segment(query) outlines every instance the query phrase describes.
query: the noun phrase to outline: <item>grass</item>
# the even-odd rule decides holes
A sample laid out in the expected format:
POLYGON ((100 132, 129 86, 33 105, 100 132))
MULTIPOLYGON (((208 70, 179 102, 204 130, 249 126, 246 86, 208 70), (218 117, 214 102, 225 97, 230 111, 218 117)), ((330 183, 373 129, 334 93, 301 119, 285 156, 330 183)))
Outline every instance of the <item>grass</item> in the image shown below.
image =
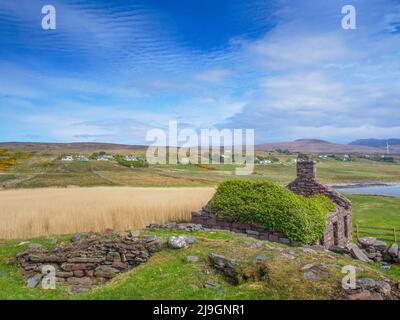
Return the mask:
MULTIPOLYGON (((74 162, 68 163, 56 160, 56 155, 41 153, 36 153, 32 157, 19 160, 17 165, 0 175, 0 187, 8 189, 17 188, 33 188, 79 186, 141 186, 145 187, 158 186, 170 187, 209 186, 214 186, 227 179, 235 177, 235 165, 229 165, 152 165, 148 168, 128 168, 120 165, 114 161, 100 161, 74 162)), ((346 162, 330 159, 319 160, 317 167, 319 181, 326 183, 361 182, 366 181, 400 181, 400 163, 384 163, 360 159, 356 161, 346 162)), ((270 180, 284 185, 291 181, 295 178, 295 165, 293 161, 296 155, 287 155, 273 154, 280 162, 268 165, 255 165, 255 169, 252 175, 242 177, 248 179, 270 180)))
POLYGON ((396 227, 400 231, 400 198, 385 196, 357 195, 345 194, 353 203, 353 225, 357 224, 362 225, 390 228, 396 227))
MULTIPOLYGON (((340 294, 341 267, 349 264, 359 266, 363 271, 356 276, 378 279, 385 277, 396 281, 400 281, 400 266, 395 265, 389 270, 382 270, 377 262, 370 265, 342 256, 320 252, 317 256, 305 254, 298 249, 275 243, 264 242, 261 249, 250 249, 248 244, 257 240, 240 235, 224 231, 190 233, 200 241, 184 250, 165 249, 153 256, 147 263, 119 276, 102 286, 94 289, 88 293, 69 295, 60 286, 56 290, 28 289, 13 259, 16 253, 25 250, 27 245, 18 246, 19 240, 0 240, 0 299, 212 299, 219 300, 242 299, 337 299, 340 294), (254 279, 234 286, 225 281, 223 276, 210 267, 206 257, 212 252, 239 259, 243 271, 251 275, 256 272, 255 265, 251 261, 256 254, 265 253, 268 258, 265 266, 268 270, 268 280, 254 279), (302 276, 301 267, 309 263, 323 265, 330 274, 328 278, 317 281, 305 281, 302 276), (200 257, 199 262, 189 263, 185 260, 188 255, 196 255, 200 257), (204 283, 209 280, 214 281, 220 288, 205 288, 204 283), (288 260, 280 254, 292 252, 296 254, 295 260, 288 260)), ((360 195, 347 195, 353 202, 353 214, 354 223, 382 226, 391 226, 400 222, 400 198, 360 195)), ((47 196, 56 203, 61 199, 53 196, 55 191, 78 191, 93 190, 101 199, 104 194, 98 191, 103 189, 111 192, 111 196, 104 201, 112 198, 117 204, 120 200, 113 197, 112 191, 120 188, 75 188, 61 190, 51 189, 47 196)), ((142 232, 142 236, 153 234, 165 239, 171 235, 188 233, 180 230, 159 230, 147 229, 142 232)), ((30 240, 50 248, 52 239, 58 239, 58 243, 68 240, 69 235, 61 236, 35 238, 30 240)), ((157 191, 168 198, 168 191, 172 191, 176 195, 180 189, 137 189, 157 191)), ((194 192, 189 196, 192 198, 204 189, 190 189, 194 192)), ((8 193, 28 192, 24 190, 7 191, 8 193)), ((181 193, 179 198, 187 197, 187 193, 181 193)), ((48 190, 31 190, 29 193, 48 190)), ((130 195, 130 188, 123 188, 130 195)), ((63 223, 71 223, 63 219, 63 223)))
POLYGON ((151 223, 163 223, 170 220, 179 221, 185 219, 190 219, 190 213, 202 207, 211 198, 214 188, 142 188, 120 187, 95 187, 93 188, 51 188, 27 190, 4 190, 0 192, 0 201, 1 205, 0 216, 0 239, 10 239, 59 234, 64 234, 79 231, 85 232, 92 231, 101 231, 107 228, 122 230, 142 228, 151 223))
MULTIPOLYGON (((345 257, 321 251, 314 255, 307 254, 298 249, 275 243, 263 242, 262 247, 254 250, 248 246, 257 240, 224 231, 189 233, 200 241, 186 249, 176 250, 165 248, 153 256, 147 263, 117 277, 102 286, 84 294, 68 295, 61 286, 54 290, 30 289, 26 288, 22 277, 12 258, 18 251, 26 250, 26 245, 18 246, 16 241, 7 241, 0 244, 0 299, 211 299, 216 300, 249 299, 335 299, 341 296, 340 281, 343 276, 340 267, 350 264, 361 267, 363 276, 379 279, 386 276, 393 280, 400 279, 400 274, 385 271, 345 257), (211 252, 222 254, 228 257, 238 259, 241 272, 251 278, 247 281, 242 281, 236 286, 229 284, 220 273, 211 268, 207 258, 211 252), (310 263, 321 266, 330 274, 319 281, 304 280, 301 267, 310 263), (268 271, 265 280, 257 276, 260 265, 253 262, 254 256, 261 253, 267 254, 268 259, 261 266, 268 271), (188 263, 185 258, 190 255, 196 255, 201 258, 197 263, 188 263), (205 282, 210 280, 218 284, 219 288, 204 288, 205 282), (295 259, 287 259, 284 254, 293 254, 295 259)), ((180 233, 189 234, 184 231, 146 230, 141 235, 153 234, 163 238, 180 233)), ((31 241, 50 247, 51 238, 36 238, 31 241)))

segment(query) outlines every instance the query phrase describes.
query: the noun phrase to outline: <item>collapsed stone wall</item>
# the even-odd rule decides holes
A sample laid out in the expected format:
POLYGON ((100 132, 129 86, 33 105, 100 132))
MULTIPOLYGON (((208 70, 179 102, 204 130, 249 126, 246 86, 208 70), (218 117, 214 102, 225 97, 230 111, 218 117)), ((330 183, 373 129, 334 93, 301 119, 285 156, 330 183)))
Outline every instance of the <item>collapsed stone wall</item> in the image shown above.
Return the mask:
POLYGON ((267 240, 273 242, 277 242, 284 243, 289 245, 296 246, 300 244, 299 242, 290 240, 284 234, 271 230, 267 230, 262 226, 257 224, 247 223, 241 223, 233 222, 229 221, 225 218, 218 217, 211 213, 207 207, 204 207, 201 211, 192 212, 192 223, 201 225, 206 228, 228 230, 232 232, 241 233, 245 234, 252 237, 262 240, 267 240))
POLYGON ((31 245, 29 250, 17 254, 16 261, 22 269, 22 274, 27 280, 28 287, 32 288, 38 285, 44 275, 43 272, 43 267, 52 266, 55 270, 56 281, 60 284, 64 284, 69 285, 69 291, 72 293, 88 291, 93 284, 102 283, 114 277, 120 273, 131 269, 148 260, 151 255, 160 250, 161 246, 160 242, 153 236, 143 239, 128 236, 115 238, 115 235, 108 236, 92 234, 85 239, 73 242, 66 245, 62 245, 53 250, 48 250, 39 245, 31 245))

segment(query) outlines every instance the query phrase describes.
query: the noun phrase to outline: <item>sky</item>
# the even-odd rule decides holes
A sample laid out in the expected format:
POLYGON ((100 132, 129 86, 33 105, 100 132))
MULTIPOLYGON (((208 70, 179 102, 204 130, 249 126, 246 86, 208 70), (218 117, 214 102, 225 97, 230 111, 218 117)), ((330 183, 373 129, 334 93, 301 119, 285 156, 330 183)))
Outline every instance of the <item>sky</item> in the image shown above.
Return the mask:
POLYGON ((278 142, 304 138, 315 138, 342 143, 363 138, 400 138, 400 0, 327 1, 313 0, 248 0, 244 1, 216 0, 87 0, 0 0, 0 141, 63 142, 103 142, 143 144, 147 132, 154 128, 167 128, 169 121, 178 121, 179 128, 255 129, 256 143, 278 142), (56 8, 56 30, 44 30, 41 26, 43 6, 49 4, 56 8), (356 30, 342 29, 342 6, 352 4, 356 10, 356 30))

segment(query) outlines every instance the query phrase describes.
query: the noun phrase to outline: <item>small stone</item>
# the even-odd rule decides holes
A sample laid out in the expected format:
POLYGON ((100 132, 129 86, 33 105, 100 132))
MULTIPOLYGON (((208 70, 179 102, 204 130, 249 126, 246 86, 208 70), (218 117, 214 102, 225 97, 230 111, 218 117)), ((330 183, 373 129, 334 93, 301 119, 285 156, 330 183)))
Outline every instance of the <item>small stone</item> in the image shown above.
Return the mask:
POLYGON ((187 262, 197 262, 199 261, 199 257, 197 256, 187 256, 186 259, 187 262))
POLYGON ((341 254, 345 254, 350 252, 345 248, 337 246, 332 246, 328 249, 331 251, 335 253, 341 254))
POLYGON ((246 233, 247 235, 254 236, 258 236, 259 234, 259 232, 257 231, 252 230, 248 229, 247 228, 246 233))
POLYGON ((152 242, 157 240, 157 237, 153 235, 149 236, 146 238, 146 243, 152 242))
POLYGON ((76 234, 75 232, 71 238, 71 241, 74 242, 76 242, 80 240, 82 235, 81 234, 80 232, 76 232, 76 234))
POLYGON ((360 278, 358 281, 359 284, 362 289, 367 289, 375 287, 376 283, 376 281, 370 278, 360 278))
POLYGON ((392 257, 397 257, 398 255, 399 248, 397 243, 394 243, 389 247, 388 252, 392 257))
POLYGON ((140 230, 132 230, 128 233, 128 237, 133 238, 139 237, 140 235, 140 230))
POLYGON ((43 276, 42 274, 37 274, 27 280, 27 287, 33 289, 31 288, 35 288, 38 285, 41 280, 43 276))
POLYGON ((306 253, 310 254, 314 254, 318 253, 313 249, 308 247, 299 247, 299 249, 306 253))
POLYGON ((390 270, 391 269, 391 265, 389 264, 383 264, 379 267, 385 270, 390 270))
POLYGON ((258 249, 262 248, 262 244, 258 242, 253 242, 255 243, 250 243, 248 246, 249 248, 254 249, 258 249))
POLYGON ((380 281, 376 282, 376 287, 379 292, 385 295, 389 295, 391 292, 391 288, 390 284, 384 281, 380 281))
POLYGON ((30 243, 28 247, 29 249, 30 250, 35 250, 42 249, 43 247, 42 245, 35 243, 31 243, 31 245, 30 243))
POLYGON ((308 271, 306 272, 305 272, 303 276, 304 276, 304 279, 313 281, 317 281, 321 279, 320 276, 319 276, 312 271, 308 271))
POLYGON ((377 239, 373 237, 362 237, 358 239, 359 243, 364 246, 366 247, 371 246, 372 246, 376 243, 377 239))
POLYGON ((225 266, 226 259, 225 256, 212 253, 209 256, 209 257, 213 264, 217 269, 223 269, 225 266))
POLYGON ((352 294, 348 296, 347 297, 348 300, 371 300, 371 292, 367 290, 365 290, 359 293, 352 294))
POLYGON ((218 284, 211 280, 208 280, 204 285, 205 288, 219 288, 220 286, 218 284))
POLYGON ((110 266, 105 265, 101 265, 95 269, 95 275, 96 277, 111 278, 117 275, 120 271, 117 269, 110 266))
POLYGON ((182 235, 182 236, 186 242, 186 243, 191 244, 192 244, 198 240, 193 237, 186 235, 182 235))
POLYGON ((267 260, 267 255, 265 254, 258 254, 255 258, 255 262, 260 263, 267 260))
POLYGON ((302 270, 308 270, 314 267, 314 264, 307 264, 300 269, 302 270))

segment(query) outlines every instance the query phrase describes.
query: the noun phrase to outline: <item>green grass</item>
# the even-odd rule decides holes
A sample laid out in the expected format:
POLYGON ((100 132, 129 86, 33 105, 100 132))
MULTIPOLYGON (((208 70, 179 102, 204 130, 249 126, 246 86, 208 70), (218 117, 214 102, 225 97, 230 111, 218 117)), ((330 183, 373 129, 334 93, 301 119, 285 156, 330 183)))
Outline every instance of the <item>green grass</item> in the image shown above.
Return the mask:
MULTIPOLYGON (((223 231, 189 233, 199 241, 186 249, 176 250, 165 248, 156 254, 146 263, 113 279, 107 283, 87 293, 68 295, 63 287, 59 287, 55 290, 31 289, 26 288, 22 277, 13 259, 16 253, 26 249, 26 245, 17 247, 17 241, 0 242, 0 299, 190 299, 212 299, 219 300, 242 299, 335 299, 341 296, 340 281, 342 277, 341 267, 350 264, 362 267, 364 276, 380 279, 385 276, 395 281, 400 278, 399 270, 383 271, 377 266, 365 264, 336 254, 320 251, 315 255, 307 254, 298 249, 275 243, 263 242, 263 246, 258 249, 249 248, 249 244, 257 240, 243 236, 223 231), (241 271, 251 279, 236 286, 229 284, 222 275, 211 267, 207 259, 210 252, 222 254, 228 257, 238 259, 241 271), (300 267, 310 263, 323 265, 329 276, 319 281, 305 281, 300 267), (253 262, 254 256, 260 253, 265 253, 269 259, 262 265, 269 271, 266 279, 260 279, 257 275, 260 265, 253 262), (190 255, 196 255, 201 258, 197 263, 188 263, 185 258, 190 255), (204 288, 205 282, 210 280, 218 284, 221 288, 204 288), (295 259, 291 260, 281 256, 290 253, 294 254, 295 259)), ((142 234, 154 234, 163 238, 180 233, 184 235, 188 232, 175 230, 145 230, 142 234)), ((38 238, 31 241, 51 247, 51 238, 38 238)), ((59 240, 66 240, 66 235, 59 240)))
POLYGON ((371 226, 391 228, 395 227, 400 231, 400 198, 385 196, 356 195, 355 195, 345 194, 353 203, 353 225, 357 224, 367 226, 371 226))
MULTIPOLYGON (((284 185, 293 180, 296 174, 294 159, 296 155, 288 155, 272 154, 279 159, 279 163, 267 165, 256 165, 253 174, 246 176, 235 176, 235 170, 236 166, 227 164, 211 165, 203 167, 194 165, 152 165, 148 168, 129 168, 119 165, 114 161, 96 161, 68 163, 56 160, 55 155, 37 153, 28 159, 20 160, 17 165, 4 174, 0 175, 0 188, 29 188, 58 186, 63 187, 72 185, 77 186, 123 185, 128 186, 171 186, 175 187, 182 186, 215 186, 221 182, 234 177, 249 179, 268 180, 284 185)), ((318 159, 317 169, 318 173, 318 178, 321 182, 328 183, 358 182, 369 181, 400 181, 400 163, 386 163, 364 160, 360 159, 356 161, 346 162, 330 159, 322 160, 318 159)))

